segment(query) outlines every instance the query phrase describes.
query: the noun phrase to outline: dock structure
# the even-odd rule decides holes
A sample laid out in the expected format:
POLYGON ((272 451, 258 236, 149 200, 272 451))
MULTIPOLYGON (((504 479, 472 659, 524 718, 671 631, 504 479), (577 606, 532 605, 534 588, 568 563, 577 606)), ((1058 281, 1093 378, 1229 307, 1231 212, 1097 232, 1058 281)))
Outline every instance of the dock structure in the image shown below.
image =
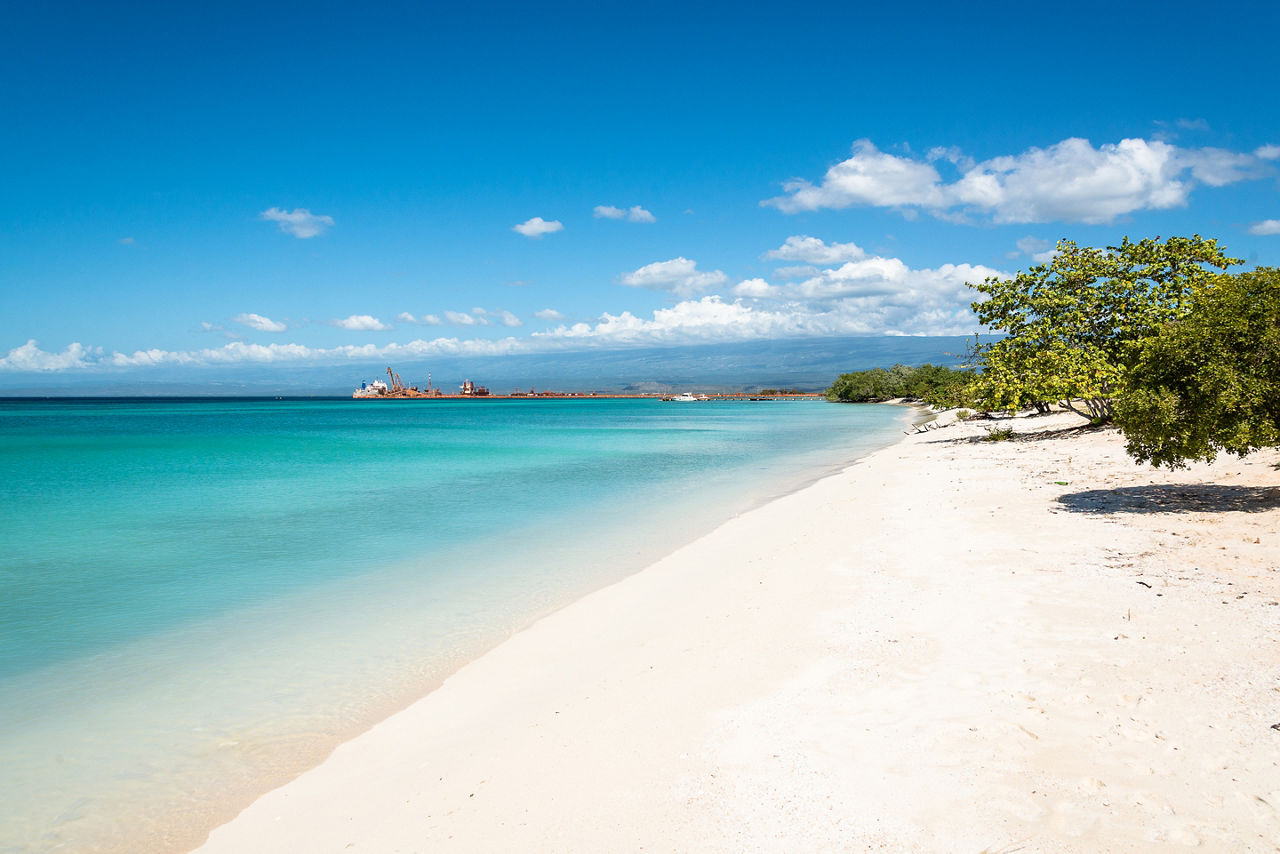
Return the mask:
MULTIPOLYGON (((671 400, 673 396, 668 393, 559 392, 549 391, 532 395, 527 393, 478 395, 472 394, 448 394, 437 391, 430 394, 409 390, 405 392, 389 392, 381 394, 353 394, 356 399, 377 400, 402 400, 406 399, 425 400, 519 400, 523 401, 557 399, 640 399, 671 400)), ((781 401, 826 401, 825 394, 817 392, 768 395, 752 393, 705 393, 699 402, 758 402, 781 401)))
POLYGON ((776 391, 760 392, 699 392, 695 397, 689 392, 678 394, 671 392, 609 392, 537 391, 532 387, 526 392, 518 389, 506 394, 496 394, 469 379, 464 380, 457 393, 448 393, 433 385, 429 371, 426 388, 406 385, 398 374, 390 366, 386 370, 390 385, 379 380, 363 384, 353 392, 352 398, 366 400, 535 400, 558 399, 626 399, 691 400, 705 402, 817 401, 826 399, 823 392, 776 391))

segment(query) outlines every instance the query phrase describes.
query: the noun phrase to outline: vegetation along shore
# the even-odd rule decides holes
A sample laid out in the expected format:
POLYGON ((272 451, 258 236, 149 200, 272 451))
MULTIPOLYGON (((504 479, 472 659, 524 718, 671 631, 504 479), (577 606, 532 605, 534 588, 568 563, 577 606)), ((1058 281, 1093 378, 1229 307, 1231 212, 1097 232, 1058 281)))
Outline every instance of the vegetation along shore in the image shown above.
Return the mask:
POLYGON ((1100 250, 1061 240, 1051 260, 1010 278, 995 277, 970 285, 980 296, 971 308, 996 336, 987 342, 976 336, 965 369, 896 366, 840 375, 827 392, 828 399, 854 402, 913 396, 938 407, 970 407, 985 412, 1030 409, 1045 414, 1055 407, 1077 412, 1097 425, 1115 422, 1124 435, 1128 452, 1138 461, 1179 468, 1189 460, 1211 461, 1222 451, 1239 456, 1280 444, 1280 269, 1263 267, 1240 273, 1215 272, 1240 264, 1212 239, 1192 238, 1146 239, 1100 250))

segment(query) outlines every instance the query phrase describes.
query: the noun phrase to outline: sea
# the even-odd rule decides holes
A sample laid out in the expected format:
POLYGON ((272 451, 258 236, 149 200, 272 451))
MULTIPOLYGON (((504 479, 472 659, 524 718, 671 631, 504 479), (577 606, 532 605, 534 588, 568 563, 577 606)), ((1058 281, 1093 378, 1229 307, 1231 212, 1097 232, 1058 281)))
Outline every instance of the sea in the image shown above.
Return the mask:
POLYGON ((0 401, 0 852, 185 851, 255 798, 323 760, 334 747, 433 690, 455 670, 546 614, 651 563, 749 508, 791 492, 897 439, 912 413, 907 408, 800 401, 675 403, 651 399, 428 400, 111 398, 0 401))

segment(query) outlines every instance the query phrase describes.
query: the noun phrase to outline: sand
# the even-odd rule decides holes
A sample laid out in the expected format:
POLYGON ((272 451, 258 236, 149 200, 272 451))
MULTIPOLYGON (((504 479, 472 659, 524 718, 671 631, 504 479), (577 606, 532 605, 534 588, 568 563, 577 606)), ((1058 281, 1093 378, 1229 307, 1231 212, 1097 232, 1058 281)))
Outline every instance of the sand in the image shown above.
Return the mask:
POLYGON ((1132 464, 1114 431, 1078 431, 1075 415, 1014 419, 1017 431, 1049 435, 1001 442, 979 441, 989 424, 961 423, 910 437, 837 475, 742 515, 642 572, 545 618, 455 674, 437 691, 338 749, 323 764, 259 800, 209 837, 203 852, 672 851, 1166 851, 1184 846, 1216 851, 1280 851, 1280 581, 1280 472, 1273 452, 1170 473, 1132 464))

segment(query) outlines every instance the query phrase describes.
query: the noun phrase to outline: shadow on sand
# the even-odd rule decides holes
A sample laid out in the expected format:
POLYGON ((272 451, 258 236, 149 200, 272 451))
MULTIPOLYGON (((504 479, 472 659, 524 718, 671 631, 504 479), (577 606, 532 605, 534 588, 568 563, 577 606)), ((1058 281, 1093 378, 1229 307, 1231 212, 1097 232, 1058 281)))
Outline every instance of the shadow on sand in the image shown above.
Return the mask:
POLYGON ((1264 512, 1280 507, 1280 487, 1261 487, 1203 484, 1166 484, 1124 487, 1116 489, 1089 490, 1060 496, 1057 502, 1071 512, 1095 514, 1130 513, 1264 512))
MULTIPOLYGON (((999 437, 998 441, 1020 444, 1069 439, 1081 435, 1099 432, 1114 428, 1107 426, 1084 425, 1035 431, 1024 431, 1002 434, 998 432, 1005 426, 999 422, 990 422, 982 425, 987 432, 977 435, 958 437, 945 435, 945 428, 937 428, 938 438, 929 441, 938 444, 977 444, 993 441, 991 436, 994 431, 999 437)), ((936 432, 918 429, 914 432, 936 432)))

